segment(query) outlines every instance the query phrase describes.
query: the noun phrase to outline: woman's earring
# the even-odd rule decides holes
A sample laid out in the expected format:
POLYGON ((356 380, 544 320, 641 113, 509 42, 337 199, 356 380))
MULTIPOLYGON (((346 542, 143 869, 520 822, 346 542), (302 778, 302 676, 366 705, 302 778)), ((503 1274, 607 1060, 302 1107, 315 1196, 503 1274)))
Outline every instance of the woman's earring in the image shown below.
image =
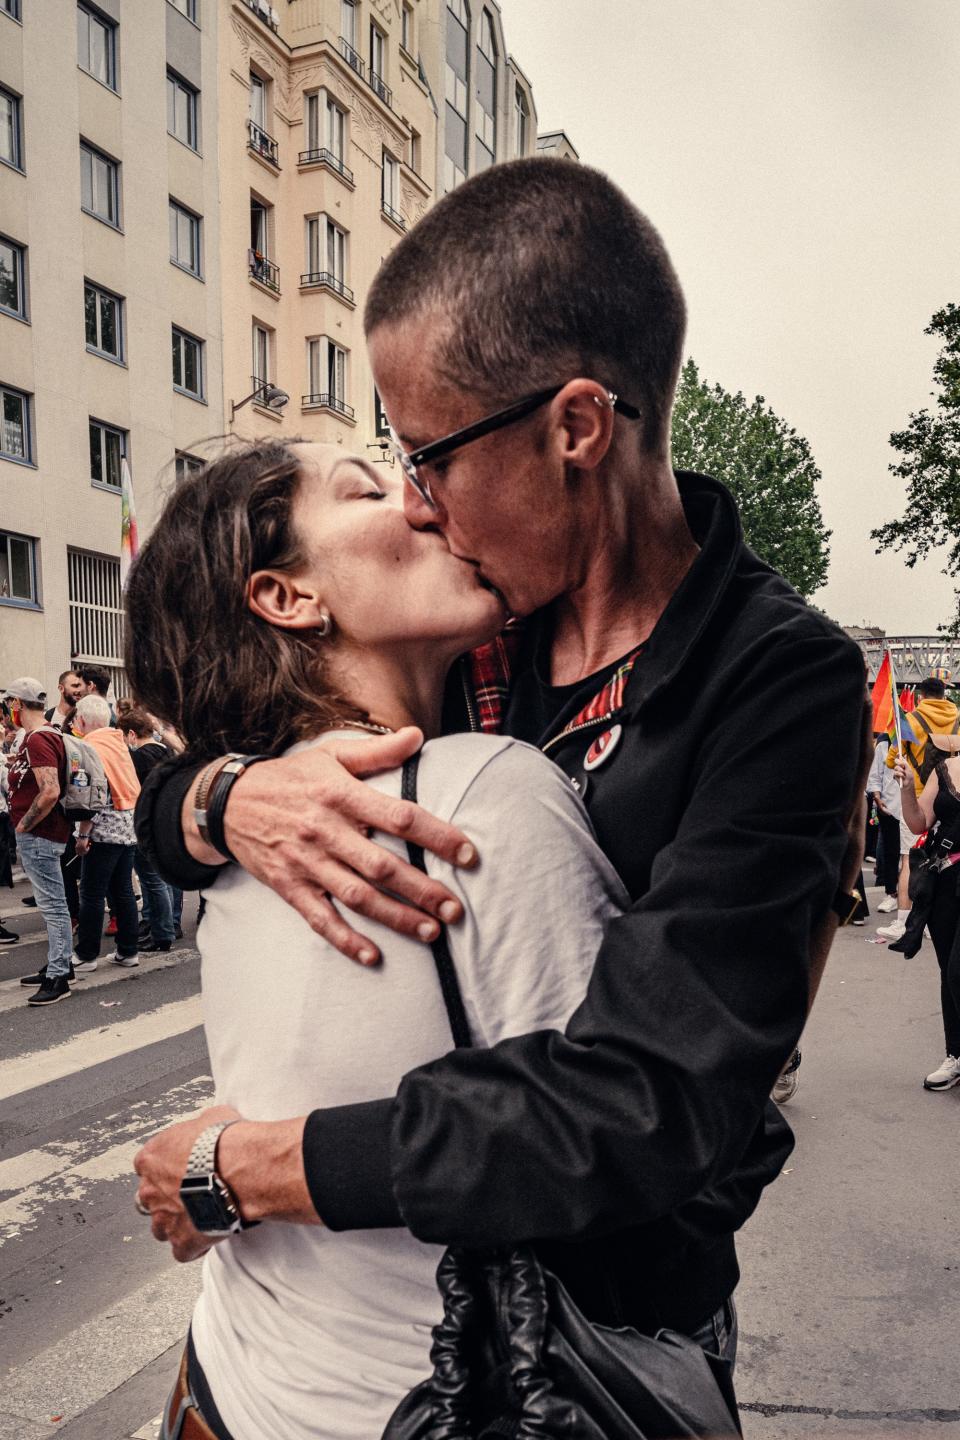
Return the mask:
POLYGON ((321 638, 326 638, 331 634, 333 627, 332 618, 329 613, 323 613, 320 618, 320 622, 317 627, 317 632, 321 638))

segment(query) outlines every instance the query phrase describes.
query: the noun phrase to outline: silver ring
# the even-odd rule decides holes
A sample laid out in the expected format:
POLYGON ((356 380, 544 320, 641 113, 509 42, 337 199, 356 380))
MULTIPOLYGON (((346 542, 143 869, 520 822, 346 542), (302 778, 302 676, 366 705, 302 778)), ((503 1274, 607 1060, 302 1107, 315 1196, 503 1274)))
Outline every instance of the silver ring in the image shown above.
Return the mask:
POLYGON ((151 1211, 144 1205, 137 1194, 134 1200, 134 1204, 137 1211, 140 1215, 147 1217, 151 1216, 151 1211))

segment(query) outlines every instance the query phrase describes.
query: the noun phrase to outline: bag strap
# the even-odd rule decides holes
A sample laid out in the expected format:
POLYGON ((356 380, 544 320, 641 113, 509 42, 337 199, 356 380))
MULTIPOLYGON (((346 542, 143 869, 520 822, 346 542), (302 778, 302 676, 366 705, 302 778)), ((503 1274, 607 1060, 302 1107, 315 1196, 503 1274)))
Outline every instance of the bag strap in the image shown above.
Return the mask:
MULTIPOLYGON (((432 942, 431 947, 453 1039, 456 1048, 472 1048, 471 1035, 457 975, 450 952, 446 927, 442 925, 437 938, 432 942)), ((417 776, 420 757, 418 753, 404 763, 402 775, 402 799, 417 802, 417 776)), ((423 848, 408 841, 407 847, 410 862, 423 873, 427 874, 423 848)))

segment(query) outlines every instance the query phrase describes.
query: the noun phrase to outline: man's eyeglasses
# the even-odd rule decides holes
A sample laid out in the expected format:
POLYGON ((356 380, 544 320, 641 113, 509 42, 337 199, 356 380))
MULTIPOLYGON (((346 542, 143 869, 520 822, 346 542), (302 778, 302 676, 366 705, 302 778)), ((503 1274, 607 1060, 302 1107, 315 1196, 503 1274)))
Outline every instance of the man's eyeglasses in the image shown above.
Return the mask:
MULTIPOLYGON (((410 452, 405 450, 391 426, 389 432, 392 451, 398 460, 405 476, 421 499, 432 509, 438 508, 431 492, 428 477, 420 475, 420 469, 487 435, 521 420, 554 398, 570 382, 564 382, 519 399, 500 411, 476 421, 444 437, 410 452)), ((607 400, 615 411, 632 420, 640 419, 640 410, 624 401, 613 391, 606 390, 607 400)))

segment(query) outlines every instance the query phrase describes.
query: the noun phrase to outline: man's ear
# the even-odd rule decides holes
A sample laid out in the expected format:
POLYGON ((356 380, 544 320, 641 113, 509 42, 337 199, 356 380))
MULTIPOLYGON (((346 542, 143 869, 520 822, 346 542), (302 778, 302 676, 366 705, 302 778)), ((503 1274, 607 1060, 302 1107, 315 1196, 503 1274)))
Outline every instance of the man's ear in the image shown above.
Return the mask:
POLYGON ((565 386, 552 403, 562 427, 563 460, 567 465, 584 470, 597 469, 607 454, 613 437, 614 413, 605 392, 594 382, 578 378, 565 386))
POLYGON ((247 603, 252 612, 269 623, 281 628, 296 629, 313 629, 322 627, 324 611, 320 596, 310 582, 287 572, 262 569, 252 575, 247 586, 247 603))

